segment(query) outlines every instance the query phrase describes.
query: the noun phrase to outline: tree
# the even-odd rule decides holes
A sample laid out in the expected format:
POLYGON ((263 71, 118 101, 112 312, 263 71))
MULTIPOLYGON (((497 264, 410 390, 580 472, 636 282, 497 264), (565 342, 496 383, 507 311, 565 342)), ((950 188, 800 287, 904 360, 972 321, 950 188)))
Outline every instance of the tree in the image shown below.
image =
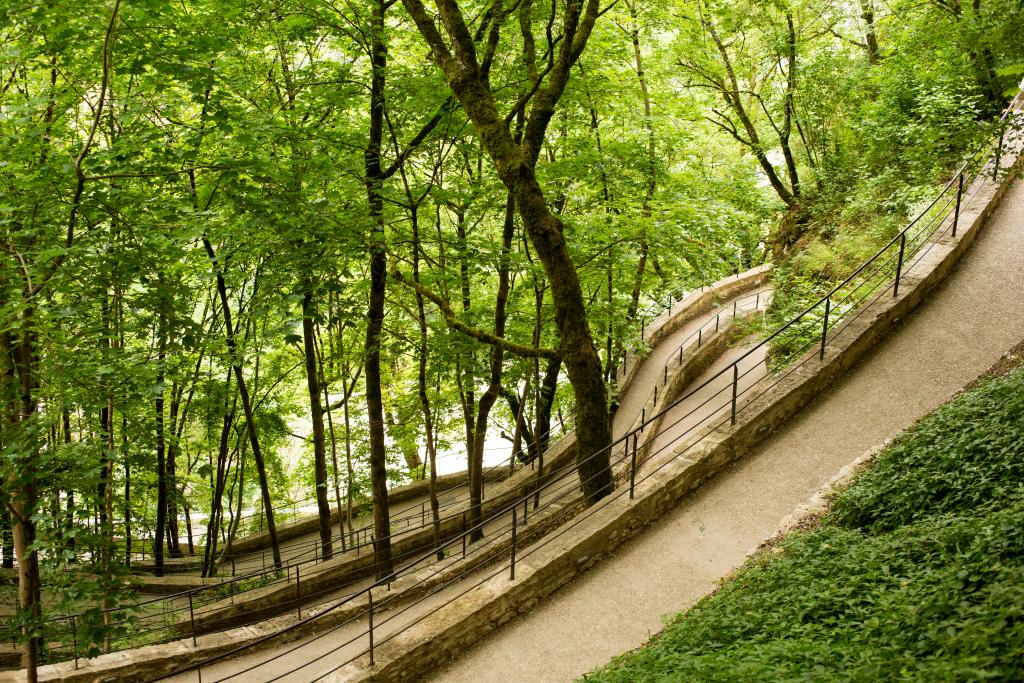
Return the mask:
MULTIPOLYGON (((611 431, 600 360, 590 331, 580 282, 564 240, 564 224, 551 210, 536 175, 536 165, 546 132, 575 65, 584 50, 599 13, 596 1, 567 0, 560 5, 562 17, 560 41, 551 40, 547 50, 554 57, 547 77, 533 80, 531 101, 518 102, 515 107, 529 107, 522 143, 516 144, 509 128, 509 118, 500 116, 488 77, 505 15, 501 1, 489 8, 489 29, 481 60, 461 8, 452 0, 440 1, 438 9, 448 40, 444 39, 420 0, 402 0, 405 7, 431 51, 431 55, 474 126, 500 178, 515 198, 516 208, 551 284, 560 339, 560 352, 576 396, 579 475, 587 501, 592 504, 609 493, 612 487, 609 453, 611 431)), ((531 2, 519 6, 524 45, 533 45, 531 2)), ((536 63, 535 56, 527 46, 527 63, 536 63)))

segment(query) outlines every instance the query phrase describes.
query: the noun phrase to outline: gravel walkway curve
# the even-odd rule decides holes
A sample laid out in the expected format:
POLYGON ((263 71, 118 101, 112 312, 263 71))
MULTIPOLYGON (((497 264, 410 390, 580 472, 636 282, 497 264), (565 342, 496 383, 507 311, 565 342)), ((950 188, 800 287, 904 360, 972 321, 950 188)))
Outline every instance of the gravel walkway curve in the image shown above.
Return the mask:
POLYGON ((687 608, 713 589, 719 579, 743 563, 746 553, 775 532, 781 519, 825 484, 835 472, 868 449, 893 436, 941 404, 984 371, 1024 335, 1024 182, 1011 187, 999 208, 954 272, 908 320, 850 373, 798 415, 784 431, 765 442, 761 448, 702 487, 669 516, 623 547, 614 558, 602 563, 522 617, 505 626, 430 679, 442 683, 478 683, 514 681, 549 682, 570 681, 621 653, 638 646, 661 627, 663 617, 687 608))

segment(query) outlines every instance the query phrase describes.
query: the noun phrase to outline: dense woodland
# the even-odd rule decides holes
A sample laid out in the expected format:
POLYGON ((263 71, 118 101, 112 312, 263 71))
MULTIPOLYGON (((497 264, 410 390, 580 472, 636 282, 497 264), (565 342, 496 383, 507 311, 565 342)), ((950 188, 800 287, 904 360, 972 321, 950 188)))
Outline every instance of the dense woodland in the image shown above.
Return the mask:
MULTIPOLYGON (((853 267, 891 236, 990 127, 1022 73, 1024 8, 1019 0, 651 0, 477 0, 277 0, 89 0, 85 2, 4 0, 0 13, 0 379, 3 565, 18 572, 17 615, 29 669, 33 669, 44 612, 131 602, 125 574, 142 545, 160 570, 165 558, 197 553, 208 576, 254 514, 274 539, 277 515, 294 500, 315 500, 324 555, 344 550, 329 520, 361 500, 374 502, 377 576, 391 572, 387 486, 435 476, 437 457, 459 457, 479 507, 485 444, 502 433, 515 441, 514 458, 536 459, 559 419, 576 426, 585 495, 593 503, 611 490, 607 459, 589 457, 609 444, 617 368, 639 339, 641 318, 670 291, 689 289, 765 262, 775 263, 777 318, 853 267)), ((106 610, 96 609, 93 627, 101 642, 106 610)))

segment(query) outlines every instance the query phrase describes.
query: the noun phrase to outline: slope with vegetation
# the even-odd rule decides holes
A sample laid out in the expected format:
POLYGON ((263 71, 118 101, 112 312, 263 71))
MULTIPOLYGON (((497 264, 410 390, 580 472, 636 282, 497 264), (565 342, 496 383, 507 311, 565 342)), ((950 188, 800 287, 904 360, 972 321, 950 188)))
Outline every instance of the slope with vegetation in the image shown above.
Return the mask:
POLYGON ((994 374, 922 420, 879 455, 873 463, 833 499, 830 510, 758 553, 717 591, 674 620, 651 644, 585 677, 587 681, 702 680, 1020 680, 1024 674, 1024 532, 1024 369, 1020 359, 1024 344, 994 374))

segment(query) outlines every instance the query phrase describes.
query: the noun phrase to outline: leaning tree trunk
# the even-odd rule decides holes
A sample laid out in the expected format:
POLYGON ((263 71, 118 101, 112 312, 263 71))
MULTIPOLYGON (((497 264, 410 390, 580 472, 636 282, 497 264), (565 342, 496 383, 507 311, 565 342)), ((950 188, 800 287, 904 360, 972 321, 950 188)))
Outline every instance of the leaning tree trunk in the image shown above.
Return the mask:
POLYGON ((279 569, 283 566, 274 520, 274 510, 269 491, 269 486, 264 459, 257 436, 251 400, 243 372, 232 321, 226 285, 223 273, 212 245, 205 234, 202 238, 203 244, 215 270, 217 288, 223 312, 226 341, 233 373, 235 377, 238 390, 238 397, 241 402, 246 423, 246 430, 256 464, 262 499, 275 567, 279 569))
MULTIPOLYGON (((472 123, 501 180, 511 192, 524 227, 550 281, 562 356, 577 401, 577 467, 587 504, 593 504, 613 490, 610 462, 611 427, 601 363, 589 326, 583 294, 576 269, 565 242, 563 222, 551 211, 534 170, 550 123, 573 68, 587 44, 600 10, 596 1, 567 0, 563 4, 563 39, 559 44, 546 81, 534 94, 521 144, 516 144, 505 118, 499 113, 488 77, 489 54, 481 66, 470 31, 458 3, 453 0, 438 3, 436 8, 450 43, 441 36, 437 22, 421 0, 402 0, 456 97, 472 123)), ((520 23, 523 34, 532 36, 529 20, 520 23)), ((492 50, 497 41, 489 41, 492 50)))

